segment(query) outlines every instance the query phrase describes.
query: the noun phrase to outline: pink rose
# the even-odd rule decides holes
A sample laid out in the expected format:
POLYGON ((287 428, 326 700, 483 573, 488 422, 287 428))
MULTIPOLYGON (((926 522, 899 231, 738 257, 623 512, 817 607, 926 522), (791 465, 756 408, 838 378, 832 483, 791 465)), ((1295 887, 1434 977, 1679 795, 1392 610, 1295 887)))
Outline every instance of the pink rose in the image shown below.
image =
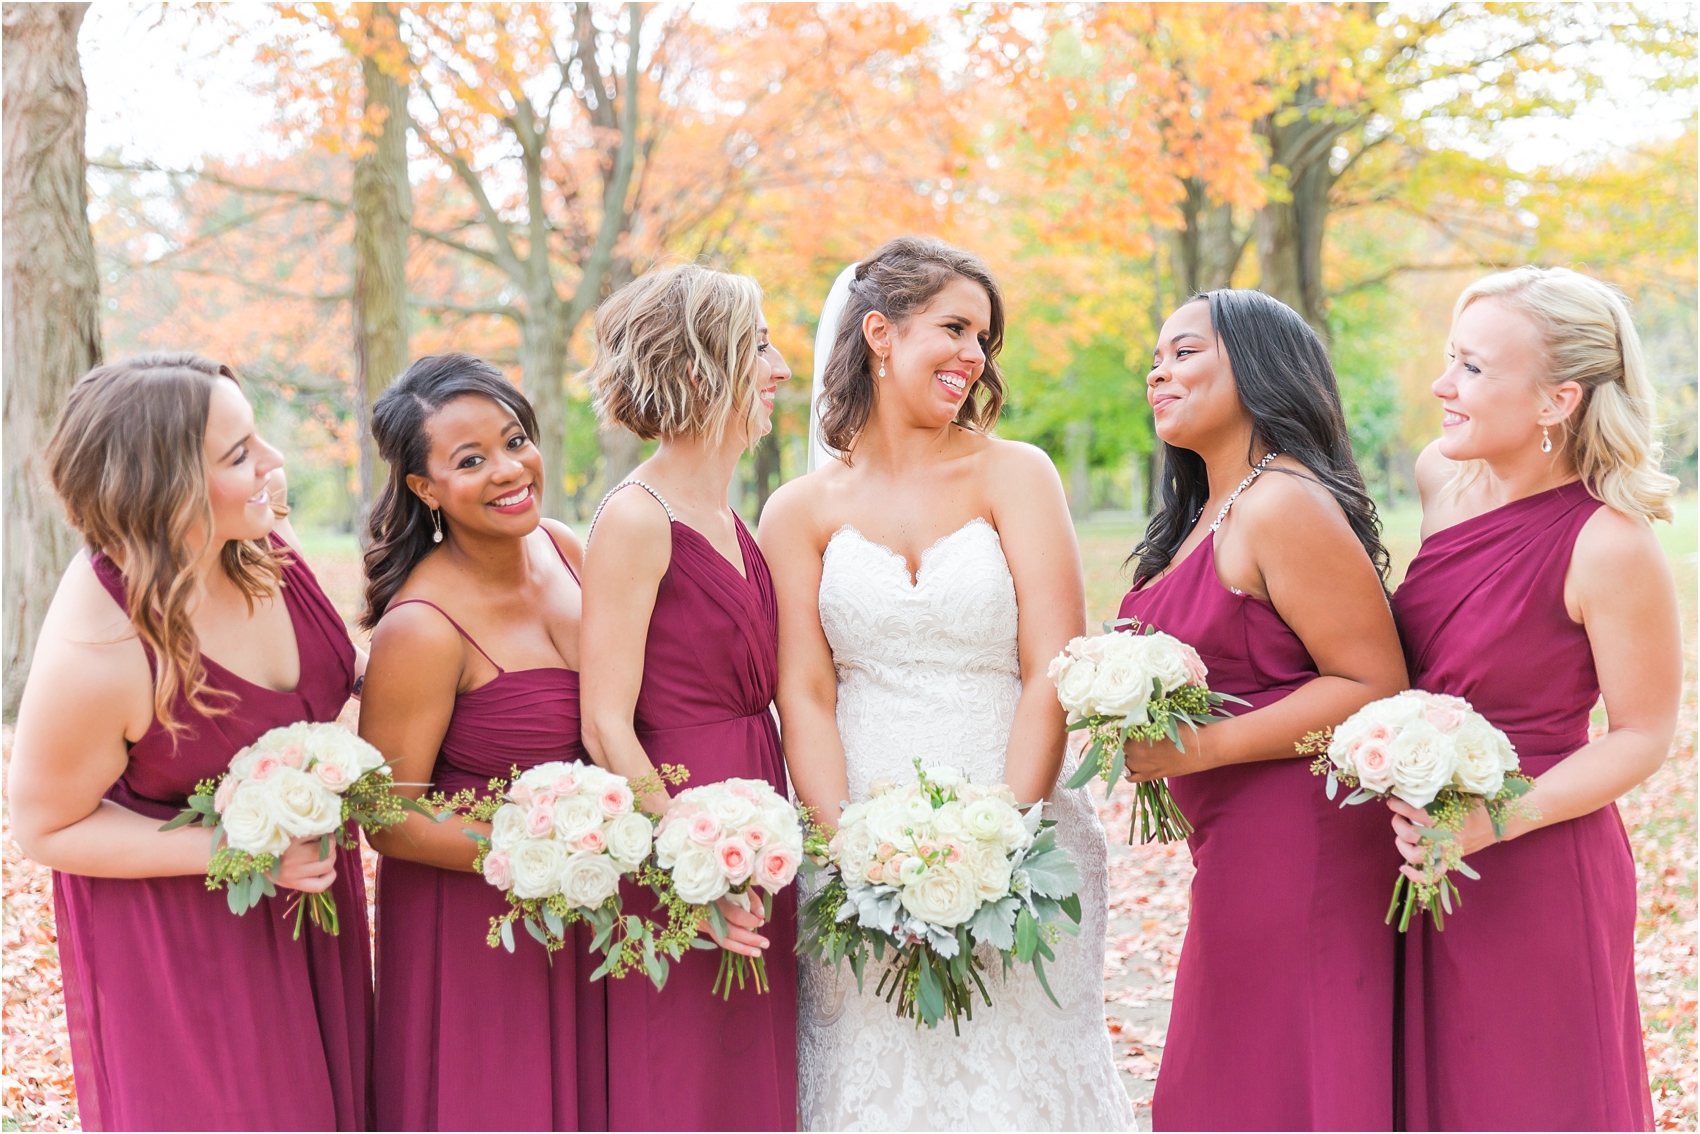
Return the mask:
POLYGON ((936 845, 927 841, 919 842, 917 849, 917 855, 924 860, 930 861, 936 854, 938 849, 936 845))
POLYGON ((552 790, 558 798, 572 794, 578 788, 578 779, 575 774, 568 772, 557 777, 551 786, 552 790))
POLYGON ((340 766, 326 762, 321 761, 314 766, 312 772, 323 785, 333 791, 340 793, 349 783, 345 772, 340 766))
POLYGON ((956 843, 946 843, 944 850, 944 861, 948 864, 953 864, 959 861, 963 855, 960 848, 956 843))
POLYGON ((214 810, 221 814, 226 810, 239 785, 240 781, 235 775, 225 775, 215 793, 213 803, 214 810))
POLYGON ((1385 741, 1364 741, 1357 746, 1353 759, 1361 787, 1376 793, 1385 792, 1392 787, 1394 780, 1394 763, 1390 747, 1385 741))
POLYGON ((782 845, 773 845, 763 852, 757 860, 755 871, 755 879, 757 883, 771 892, 781 889, 793 880, 800 864, 798 856, 789 848, 782 845))
POLYGON ((882 863, 892 858, 896 853, 896 849, 894 845, 888 842, 884 842, 879 845, 877 852, 877 857, 882 863))
POLYGON ((532 806, 553 809, 558 797, 552 788, 544 788, 533 791, 532 800, 532 806))
POLYGON ((513 802, 523 807, 530 805, 533 801, 534 792, 530 785, 525 783, 515 783, 508 793, 508 798, 513 802))
POLYGON ((577 849, 582 851, 599 852, 603 851, 606 844, 604 835, 601 830, 591 830, 581 837, 577 844, 577 849))
POLYGON ((507 853, 503 851, 492 851, 486 855, 482 868, 483 876, 488 883, 502 890, 510 889, 512 884, 511 869, 507 853))
POLYGON ((305 754, 299 745, 288 745, 281 749, 278 754, 279 759, 286 765, 292 768, 301 769, 305 760, 305 754))
POLYGON ((1194 648, 1182 642, 1179 646, 1179 652, 1188 676, 1188 683, 1195 686, 1202 686, 1206 684, 1208 673, 1207 668, 1194 648))
POLYGON ((630 810, 634 798, 628 786, 623 783, 614 783, 603 789, 599 797, 598 803, 604 815, 613 818, 630 810))
POLYGON ((734 796, 750 801, 757 800, 759 792, 750 784, 742 782, 731 782, 726 785, 728 792, 734 796))
POLYGON ((1390 741, 1392 737, 1392 729, 1384 723, 1375 723, 1364 734, 1363 739, 1384 742, 1390 741))
POLYGON ((553 828, 554 820, 552 803, 539 800, 527 814, 525 823, 527 834, 535 838, 541 838, 549 835, 553 828))
POLYGON ((754 854, 749 845, 739 838, 733 837, 720 840, 714 847, 717 862, 723 874, 732 885, 737 885, 747 880, 751 875, 754 868, 754 854))
POLYGON ((265 754, 258 757, 250 774, 251 779, 264 781, 283 764, 277 756, 270 754, 265 754))
POLYGON ((1450 733, 1456 730, 1463 722, 1463 714, 1457 709, 1446 705, 1432 704, 1424 711, 1424 717, 1430 724, 1443 733, 1450 733))
POLYGON ((883 880, 884 872, 882 864, 878 862, 871 862, 864 867, 864 879, 871 884, 878 884, 883 880))
POLYGON ((693 842, 706 846, 713 846, 719 841, 722 831, 720 821, 708 812, 699 812, 689 817, 689 837, 693 842))
POLYGON ((772 841, 772 836, 761 824, 752 824, 744 829, 741 834, 742 839, 753 849, 758 851, 772 841))
POLYGON ((883 869, 884 880, 889 884, 898 885, 901 880, 901 865, 904 860, 900 858, 894 857, 885 862, 883 869))

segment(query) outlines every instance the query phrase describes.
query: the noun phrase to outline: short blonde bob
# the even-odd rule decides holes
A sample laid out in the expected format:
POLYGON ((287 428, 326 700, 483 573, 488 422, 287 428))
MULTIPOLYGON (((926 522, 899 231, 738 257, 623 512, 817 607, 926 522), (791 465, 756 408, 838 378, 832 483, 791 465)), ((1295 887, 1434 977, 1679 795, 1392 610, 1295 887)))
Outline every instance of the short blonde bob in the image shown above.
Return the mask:
MULTIPOLYGON (((750 277, 690 264, 658 268, 615 291, 598 309, 595 321, 597 355, 587 373, 600 421, 622 425, 644 439, 702 434, 718 444, 735 418, 748 422, 756 406, 754 378, 759 351, 762 291, 750 277)), ((751 429, 748 443, 759 440, 751 429)))
MULTIPOLYGON (((1529 317, 1542 335, 1548 369, 1547 380, 1553 387, 1573 380, 1582 387, 1582 399, 1576 411, 1559 426, 1565 453, 1593 496, 1626 515, 1671 521, 1673 513, 1670 503, 1679 483, 1660 469, 1662 446, 1657 437, 1655 394, 1647 375, 1642 349, 1625 297, 1615 287, 1565 268, 1523 267, 1485 277, 1465 289, 1455 304, 1454 322, 1473 301, 1491 298, 1529 317)), ((1464 462, 1452 485, 1459 490, 1480 474, 1480 462, 1464 462)))

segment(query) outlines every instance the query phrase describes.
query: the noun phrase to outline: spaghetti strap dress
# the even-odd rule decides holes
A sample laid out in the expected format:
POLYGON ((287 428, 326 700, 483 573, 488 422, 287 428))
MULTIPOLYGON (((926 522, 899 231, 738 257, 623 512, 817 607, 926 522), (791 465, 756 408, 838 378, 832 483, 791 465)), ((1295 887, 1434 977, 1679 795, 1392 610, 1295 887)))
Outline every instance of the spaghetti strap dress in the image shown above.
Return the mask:
MULTIPOLYGON (((1634 971, 1637 900, 1635 863, 1616 803, 1470 855, 1480 881, 1454 875, 1463 905, 1439 933, 1425 920, 1414 921, 1406 938, 1404 974, 1403 1125, 1410 1130, 1651 1130, 1653 1118, 1634 971)), ((1425 540, 1393 602, 1414 687, 1463 697, 1510 738, 1525 773, 1537 777, 1588 742, 1589 717, 1600 693, 1587 632, 1565 610, 1564 584, 1578 533, 1601 505, 1579 481, 1516 501, 1435 533, 1425 540)))
MULTIPOLYGON (((1387 896, 1399 864, 1386 815, 1371 807, 1340 808, 1328 799, 1303 757, 1208 769, 1168 780, 1173 795, 1195 830, 1188 840, 1194 866, 1190 918, 1175 983, 1172 1014, 1153 1101, 1154 1130, 1386 1130, 1393 1122, 1395 932, 1383 923, 1387 896)), ((1217 576, 1212 533, 1167 575, 1125 596, 1119 612, 1193 645, 1209 669, 1209 686, 1260 708, 1278 701, 1319 675, 1304 645, 1268 602, 1229 588, 1217 576)))
MULTIPOLYGON (((374 1085, 380 1130, 606 1130, 605 984, 587 979, 596 966, 582 923, 569 932, 568 945, 551 956, 527 934, 517 934, 514 953, 486 944, 491 920, 505 912, 509 903, 480 875, 384 856, 378 870, 376 968, 377 1031, 374 1085)), ((414 602, 436 610, 498 670, 495 679, 457 696, 433 772, 433 789, 450 796, 465 788, 484 796, 490 780, 549 761, 589 760, 580 740, 578 672, 563 667, 505 671, 436 604, 413 598, 392 604, 392 608, 414 602)))
MULTIPOLYGON (((80 1122, 88 1130, 362 1130, 370 1127, 371 988, 365 887, 359 851, 337 849, 337 877, 331 889, 342 921, 338 937, 307 926, 297 941, 286 889, 238 917, 200 875, 135 879, 101 878, 54 872, 55 915, 80 1122)), ((284 566, 282 591, 299 655, 299 684, 289 693, 258 686, 203 656, 207 685, 231 711, 211 716, 196 711, 180 693, 173 712, 188 728, 177 741, 157 719, 129 750, 127 767, 104 799, 161 823, 176 816, 199 781, 221 775, 236 752, 273 728, 304 721, 334 722, 351 694, 356 676, 355 654, 345 625, 306 564, 274 538, 272 546, 284 566)), ((98 552, 91 561, 97 576, 121 608, 127 609, 125 584, 117 564, 98 552)), ((144 642, 151 672, 157 662, 144 642)))
MULTIPOLYGON (((772 943, 764 954, 770 991, 759 995, 748 985, 725 1000, 711 992, 719 961, 717 950, 690 950, 673 968, 662 992, 638 976, 614 982, 608 990, 609 1109, 612 1130, 797 1130, 797 1007, 795 887, 776 895, 770 919, 761 932, 772 943)), ((644 674, 633 717, 636 733, 652 763, 681 765, 689 771, 688 788, 736 777, 765 780, 783 796, 787 784, 776 719, 770 709, 777 682, 777 608, 769 570, 754 539, 735 517, 743 574, 704 537, 674 518, 669 506, 673 555, 659 586, 646 640, 644 674)), ((627 909, 648 909, 654 899, 627 887, 627 909)))

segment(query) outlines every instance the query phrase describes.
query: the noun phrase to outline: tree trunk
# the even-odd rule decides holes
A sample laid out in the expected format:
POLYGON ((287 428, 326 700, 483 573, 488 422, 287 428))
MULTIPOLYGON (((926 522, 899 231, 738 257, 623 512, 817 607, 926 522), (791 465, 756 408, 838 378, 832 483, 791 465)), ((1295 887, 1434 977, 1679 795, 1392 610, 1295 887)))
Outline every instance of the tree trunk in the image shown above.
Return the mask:
POLYGON ((777 429, 771 431, 758 442, 754 456, 754 471, 756 506, 756 515, 758 519, 769 497, 778 485, 780 474, 780 448, 777 429))
POLYGON ((1171 233, 1172 254, 1171 261, 1177 289, 1176 305, 1196 294, 1229 286, 1246 244, 1245 234, 1235 232, 1232 205, 1210 201, 1202 182, 1195 178, 1186 178, 1187 195, 1181 204, 1183 227, 1171 233))
POLYGON ((1260 122, 1259 130, 1269 142, 1271 167, 1285 175, 1287 200, 1270 200, 1258 213, 1256 229, 1261 278, 1259 288, 1295 309, 1328 342, 1327 310, 1322 275, 1322 246, 1326 227, 1330 193, 1335 176, 1329 164, 1329 155, 1344 126, 1331 119, 1312 88, 1301 89, 1294 103, 1301 113, 1289 122, 1272 115, 1260 122))
POLYGON ((1091 511, 1090 486, 1090 453, 1091 423, 1085 420, 1068 422, 1065 428, 1064 439, 1065 457, 1069 471, 1068 492, 1070 511, 1073 517, 1078 520, 1087 518, 1091 511))
POLYGON ((545 293, 533 297, 527 314, 520 324, 521 337, 519 352, 524 392, 536 411, 539 436, 536 440, 542 453, 545 477, 542 505, 543 515, 559 520, 567 519, 567 496, 565 488, 565 443, 564 382, 566 341, 560 332, 559 304, 550 281, 544 280, 545 293))
MULTIPOLYGON (((360 497, 356 526, 364 540, 365 518, 386 477, 370 433, 370 412, 375 399, 408 365, 408 314, 406 302, 406 257, 412 210, 408 174, 406 88, 397 76, 386 73, 371 53, 361 56, 368 118, 382 118, 378 135, 366 139, 369 148, 355 162, 353 178, 355 277, 353 302, 356 364, 356 407, 359 426, 359 463, 360 497)), ((373 26, 385 20, 393 30, 395 16, 389 4, 370 4, 365 15, 365 41, 391 36, 394 32, 373 26)))
POLYGON ((641 441, 636 434, 621 426, 611 423, 598 431, 598 440, 603 462, 603 493, 607 492, 622 482, 641 462, 641 441))
POLYGON ((76 545, 45 476, 44 449, 66 395, 76 379, 101 361, 98 271, 88 216, 85 151, 86 95, 76 38, 88 4, 5 3, 3 7, 4 138, 3 357, 4 389, 4 712, 14 713, 47 606, 76 545))

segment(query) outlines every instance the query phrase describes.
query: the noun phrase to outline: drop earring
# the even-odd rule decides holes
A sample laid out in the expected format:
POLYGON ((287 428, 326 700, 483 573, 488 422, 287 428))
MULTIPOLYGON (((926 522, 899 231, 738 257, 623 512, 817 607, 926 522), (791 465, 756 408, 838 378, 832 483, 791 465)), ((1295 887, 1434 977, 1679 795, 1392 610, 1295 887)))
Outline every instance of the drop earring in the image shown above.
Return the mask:
POLYGON ((433 528, 433 543, 440 544, 443 538, 443 534, 437 510, 433 509, 430 512, 433 528))
POLYGON ((878 376, 882 378, 886 377, 886 371, 883 354, 880 356, 880 365, 878 371, 878 376))
POLYGON ((1548 427, 1543 426, 1543 440, 1541 444, 1541 451, 1549 454, 1552 450, 1552 444, 1548 427))

